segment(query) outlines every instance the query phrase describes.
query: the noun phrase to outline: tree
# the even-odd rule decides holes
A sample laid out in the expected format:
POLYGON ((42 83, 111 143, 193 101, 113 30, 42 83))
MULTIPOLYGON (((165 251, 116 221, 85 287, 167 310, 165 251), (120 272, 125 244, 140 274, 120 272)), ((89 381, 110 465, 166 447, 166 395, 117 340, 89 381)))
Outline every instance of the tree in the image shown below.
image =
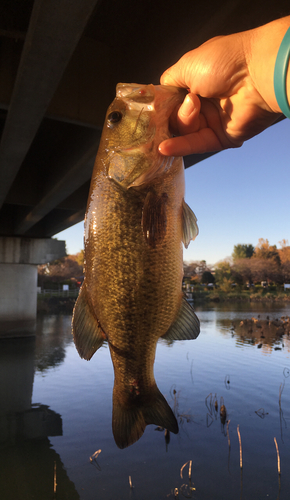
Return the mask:
POLYGON ((198 262, 191 262, 189 263, 185 263, 183 264, 184 274, 184 278, 188 278, 190 280, 194 279, 197 277, 197 273, 196 271, 198 266, 198 262))
POLYGON ((72 279, 76 280, 80 278, 83 274, 83 266, 78 263, 79 260, 81 262, 79 253, 75 255, 70 255, 46 264, 38 266, 38 280, 39 286, 44 286, 44 283, 51 282, 55 283, 59 283, 63 281, 72 279))
POLYGON ((235 282, 240 283, 238 284, 245 283, 250 283, 250 285, 253 281, 252 276, 252 268, 251 263, 252 259, 246 258, 242 258, 240 259, 236 259, 232 268, 232 272, 235 282))
POLYGON ((84 250, 81 250, 81 251, 75 254, 69 256, 69 258, 76 261, 79 266, 83 267, 84 265, 84 250))
POLYGON ((282 279, 283 283, 290 283, 290 260, 287 260, 281 264, 281 271, 282 279))
POLYGON ((255 251, 253 257, 259 259, 274 259, 277 264, 280 265, 280 257, 276 245, 270 245, 268 239, 266 239, 260 238, 256 247, 255 246, 255 251))
POLYGON ((250 262, 251 266, 252 276, 253 282, 259 282, 263 281, 279 283, 283 283, 283 278, 282 276, 280 263, 274 258, 260 258, 262 259, 257 258, 252 258, 250 262))
POLYGON ((225 280, 229 280, 232 278, 232 274, 230 262, 226 260, 225 260, 218 263, 217 264, 215 270, 215 282, 219 285, 225 282, 223 281, 225 280))
POLYGON ((206 284, 213 283, 214 283, 215 279, 215 278, 211 272, 209 271, 204 271, 201 278, 201 282, 206 284))
POLYGON ((200 260, 202 261, 196 261, 188 263, 184 263, 183 265, 184 271, 184 278, 191 281, 196 280, 202 281, 202 276, 204 272, 211 272, 211 270, 207 265, 205 260, 200 260))
POLYGON ((232 257, 234 261, 239 259, 250 258, 253 256, 255 250, 253 245, 251 244, 238 244, 234 246, 234 251, 233 249, 232 257))
POLYGON ((288 241, 288 240, 283 239, 283 240, 279 242, 281 249, 278 250, 280 258, 280 260, 282 264, 286 264, 288 261, 290 264, 290 247, 288 241))
POLYGON ((222 291, 227 293, 232 291, 232 280, 229 278, 224 277, 220 282, 219 285, 219 289, 222 291))

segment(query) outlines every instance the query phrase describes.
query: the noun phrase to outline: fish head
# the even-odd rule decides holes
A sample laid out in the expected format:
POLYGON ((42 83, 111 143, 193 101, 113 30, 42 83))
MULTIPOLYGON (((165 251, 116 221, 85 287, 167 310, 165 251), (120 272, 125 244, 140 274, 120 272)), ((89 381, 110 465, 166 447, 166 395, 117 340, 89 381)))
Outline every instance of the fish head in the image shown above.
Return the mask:
POLYGON ((169 118, 176 106, 181 104, 186 94, 186 90, 175 87, 160 85, 143 85, 118 83, 116 90, 116 97, 108 109, 103 133, 105 142, 105 155, 104 160, 108 177, 115 181, 124 188, 136 187, 149 182, 166 171, 170 166, 172 159, 163 157, 158 151, 158 147, 161 141, 172 136, 169 127, 169 118))

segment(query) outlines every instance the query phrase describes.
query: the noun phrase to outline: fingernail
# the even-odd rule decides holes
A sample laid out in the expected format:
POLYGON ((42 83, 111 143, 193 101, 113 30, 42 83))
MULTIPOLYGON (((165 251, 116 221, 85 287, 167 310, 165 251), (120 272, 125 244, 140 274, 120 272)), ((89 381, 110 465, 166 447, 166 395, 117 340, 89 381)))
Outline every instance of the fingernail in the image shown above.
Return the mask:
POLYGON ((158 149, 161 154, 166 156, 166 152, 164 154, 164 150, 166 151, 166 143, 167 141, 166 140, 161 143, 160 144, 158 148, 158 149))
POLYGON ((187 117, 193 112, 195 108, 191 98, 189 95, 187 95, 184 100, 180 108, 180 114, 187 117))

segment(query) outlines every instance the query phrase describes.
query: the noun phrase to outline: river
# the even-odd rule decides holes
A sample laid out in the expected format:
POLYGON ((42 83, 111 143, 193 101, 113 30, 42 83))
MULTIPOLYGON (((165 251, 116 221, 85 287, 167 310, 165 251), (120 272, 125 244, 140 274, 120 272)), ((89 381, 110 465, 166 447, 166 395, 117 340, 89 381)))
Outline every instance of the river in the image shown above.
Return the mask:
POLYGON ((281 329, 275 320, 290 315, 290 305, 251 303, 196 307, 201 323, 201 334, 195 341, 180 341, 169 344, 162 340, 158 342, 154 372, 158 386, 177 415, 180 430, 178 434, 167 436, 153 425, 147 426, 141 440, 123 451, 117 448, 111 431, 113 370, 108 347, 104 345, 89 362, 80 359, 72 341, 69 316, 42 316, 38 317, 36 338, 0 341, 0 491, 2 500, 75 500, 158 500, 192 498, 198 500, 268 499, 288 500, 290 489, 290 340, 288 327, 281 329), (267 320, 274 320, 270 327, 267 320))

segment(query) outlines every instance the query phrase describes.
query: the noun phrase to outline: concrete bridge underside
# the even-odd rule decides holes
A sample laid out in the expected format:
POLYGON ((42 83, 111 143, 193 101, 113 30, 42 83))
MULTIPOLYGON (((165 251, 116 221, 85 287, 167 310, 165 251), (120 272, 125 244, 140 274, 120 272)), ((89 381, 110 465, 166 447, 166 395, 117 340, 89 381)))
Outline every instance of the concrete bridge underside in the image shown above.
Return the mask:
MULTIPOLYGON (((106 109, 114 96, 116 83, 121 82, 159 83, 160 74, 184 53, 214 36, 249 29, 289 13, 289 0, 224 0, 220 2, 187 0, 172 1, 164 0, 121 0, 4 0, 0 4, 0 235, 12 249, 10 238, 30 239, 47 239, 83 219, 94 160, 97 150, 106 109)), ((0 260, 0 272, 1 286, 8 277, 4 270, 13 263, 0 260)), ((187 167, 210 155, 196 155, 185 160, 187 167)), ((22 265, 33 265, 14 262, 19 272, 22 265)), ((61 256, 65 250, 59 248, 56 256, 61 256)), ((46 256, 45 251, 40 260, 32 264, 41 263, 46 256)), ((0 321, 4 310, 0 303, 0 321)), ((16 285, 10 288, 16 292, 16 285)))

